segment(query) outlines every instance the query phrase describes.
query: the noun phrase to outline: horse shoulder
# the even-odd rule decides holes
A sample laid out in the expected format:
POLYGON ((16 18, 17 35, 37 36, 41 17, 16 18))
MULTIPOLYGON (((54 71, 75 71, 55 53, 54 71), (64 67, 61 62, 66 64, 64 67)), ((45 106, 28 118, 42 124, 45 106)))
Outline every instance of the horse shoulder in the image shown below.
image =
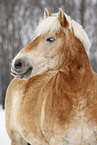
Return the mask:
POLYGON ((17 79, 13 79, 7 89, 6 96, 5 108, 7 105, 7 107, 11 105, 14 99, 18 98, 20 95, 21 94, 23 93, 23 87, 25 83, 25 81, 21 81, 17 79))
POLYGON ((14 115, 15 117, 16 115, 16 108, 18 108, 17 101, 19 102, 21 97, 20 96, 23 90, 23 87, 24 81, 20 82, 22 81, 15 79, 13 79, 7 89, 6 95, 5 106, 6 110, 5 108, 5 115, 6 125, 7 131, 10 137, 11 135, 11 130, 12 126, 14 129, 15 124, 14 126, 14 122, 13 118, 15 119, 14 115))

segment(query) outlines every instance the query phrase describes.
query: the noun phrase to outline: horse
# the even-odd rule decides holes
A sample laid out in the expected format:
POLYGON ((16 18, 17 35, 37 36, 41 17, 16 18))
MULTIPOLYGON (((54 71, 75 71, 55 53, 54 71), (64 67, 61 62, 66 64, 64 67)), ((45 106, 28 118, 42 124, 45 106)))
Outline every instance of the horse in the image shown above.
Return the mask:
POLYGON ((88 52, 91 46, 90 40, 81 25, 76 22, 72 19, 59 7, 59 12, 55 14, 51 14, 46 8, 44 11, 44 18, 39 24, 35 31, 34 39, 25 47, 21 50, 11 62, 11 73, 14 77, 7 89, 5 110, 6 128, 8 134, 11 140, 11 145, 27 145, 28 143, 32 145, 97 145, 97 74, 93 70, 90 64, 88 56, 88 52))

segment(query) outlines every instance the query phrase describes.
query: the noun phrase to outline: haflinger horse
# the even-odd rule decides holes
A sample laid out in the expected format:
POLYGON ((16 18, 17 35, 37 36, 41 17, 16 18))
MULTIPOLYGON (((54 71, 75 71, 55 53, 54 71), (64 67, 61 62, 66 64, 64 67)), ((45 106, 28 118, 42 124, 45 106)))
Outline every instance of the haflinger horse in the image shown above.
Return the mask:
POLYGON ((7 90, 6 99, 6 126, 7 132, 11 140, 11 145, 26 145, 29 143, 32 145, 97 145, 97 76, 91 67, 88 57, 87 52, 91 46, 90 42, 86 33, 80 25, 69 17, 60 7, 58 14, 51 14, 46 8, 44 14, 44 19, 40 23, 37 28, 35 32, 35 36, 31 43, 22 49, 18 54, 11 62, 11 73, 15 78, 11 82, 7 90))

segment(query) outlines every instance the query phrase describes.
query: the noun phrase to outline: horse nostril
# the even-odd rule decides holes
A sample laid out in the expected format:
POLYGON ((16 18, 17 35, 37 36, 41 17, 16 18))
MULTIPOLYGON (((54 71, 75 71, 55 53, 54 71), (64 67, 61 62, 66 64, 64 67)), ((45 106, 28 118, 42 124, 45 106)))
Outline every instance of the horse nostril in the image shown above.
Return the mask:
POLYGON ((19 60, 17 60, 14 64, 15 69, 21 69, 22 67, 22 62, 19 60))

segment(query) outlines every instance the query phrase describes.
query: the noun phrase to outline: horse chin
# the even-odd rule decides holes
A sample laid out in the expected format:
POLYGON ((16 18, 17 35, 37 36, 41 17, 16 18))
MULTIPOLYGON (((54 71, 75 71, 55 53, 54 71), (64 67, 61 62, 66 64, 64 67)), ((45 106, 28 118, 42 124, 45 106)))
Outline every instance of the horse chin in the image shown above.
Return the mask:
POLYGON ((16 73, 12 72, 10 73, 11 75, 18 79, 28 80, 30 78, 32 71, 33 68, 31 67, 28 69, 23 73, 19 73, 15 72, 16 73))

